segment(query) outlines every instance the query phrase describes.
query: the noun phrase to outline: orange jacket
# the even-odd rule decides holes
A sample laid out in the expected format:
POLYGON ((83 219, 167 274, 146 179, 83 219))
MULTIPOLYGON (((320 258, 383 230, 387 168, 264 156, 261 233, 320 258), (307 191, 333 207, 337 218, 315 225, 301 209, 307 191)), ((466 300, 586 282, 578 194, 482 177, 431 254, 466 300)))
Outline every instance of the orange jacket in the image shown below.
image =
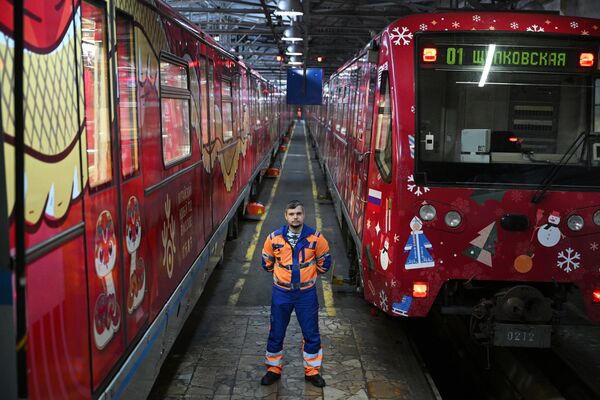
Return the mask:
POLYGON ((321 233, 308 226, 304 225, 297 243, 293 250, 287 239, 288 226, 286 225, 270 234, 265 241, 262 254, 262 267, 267 271, 273 273, 273 284, 280 288, 289 290, 296 289, 304 290, 313 287, 316 283, 317 274, 327 272, 331 265, 331 257, 328 242, 321 233))

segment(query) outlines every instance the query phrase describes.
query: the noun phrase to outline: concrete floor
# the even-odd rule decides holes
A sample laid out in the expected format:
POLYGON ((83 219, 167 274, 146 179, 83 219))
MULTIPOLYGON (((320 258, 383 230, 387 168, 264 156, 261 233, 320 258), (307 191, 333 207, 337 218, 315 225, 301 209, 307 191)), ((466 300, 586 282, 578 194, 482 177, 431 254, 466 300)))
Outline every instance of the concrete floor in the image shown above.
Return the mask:
POLYGON ((348 262, 332 204, 317 200, 324 192, 325 184, 302 123, 297 123, 287 153, 281 157, 282 173, 278 179, 264 181, 258 197, 266 206, 267 213, 262 222, 241 221, 239 238, 226 244, 223 266, 216 270, 165 363, 149 398, 156 399, 425 399, 435 398, 404 333, 404 321, 380 314, 372 315, 370 306, 355 294, 352 286, 332 284, 332 275, 340 277, 348 276, 348 262), (305 223, 320 230, 329 241, 334 262, 333 271, 321 277, 318 286, 320 308, 320 326, 324 356, 322 374, 327 383, 325 389, 316 388, 304 381, 301 350, 301 331, 293 316, 286 335, 283 377, 278 383, 267 387, 260 385, 260 379, 265 372, 263 361, 269 326, 269 312, 272 277, 260 267, 261 251, 265 236, 285 223, 283 216, 285 204, 294 198, 304 203, 307 215, 305 223))

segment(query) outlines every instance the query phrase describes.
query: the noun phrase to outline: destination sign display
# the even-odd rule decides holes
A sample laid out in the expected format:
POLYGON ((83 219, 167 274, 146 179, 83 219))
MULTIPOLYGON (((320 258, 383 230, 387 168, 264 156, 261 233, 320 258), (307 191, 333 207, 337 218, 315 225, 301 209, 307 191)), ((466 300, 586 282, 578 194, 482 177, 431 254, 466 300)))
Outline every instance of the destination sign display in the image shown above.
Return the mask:
MULTIPOLYGON (((510 67, 522 69, 534 69, 558 71, 581 70, 580 63, 580 54, 587 51, 597 56, 597 50, 586 49, 533 48, 504 46, 497 45, 493 51, 491 67, 510 67)), ((422 61, 422 66, 446 66, 450 67, 461 66, 469 67, 478 66, 484 67, 488 56, 489 46, 485 45, 460 45, 456 46, 444 45, 427 45, 422 48, 435 48, 436 52, 435 60, 422 61)), ((594 56, 593 67, 597 65, 594 56)))

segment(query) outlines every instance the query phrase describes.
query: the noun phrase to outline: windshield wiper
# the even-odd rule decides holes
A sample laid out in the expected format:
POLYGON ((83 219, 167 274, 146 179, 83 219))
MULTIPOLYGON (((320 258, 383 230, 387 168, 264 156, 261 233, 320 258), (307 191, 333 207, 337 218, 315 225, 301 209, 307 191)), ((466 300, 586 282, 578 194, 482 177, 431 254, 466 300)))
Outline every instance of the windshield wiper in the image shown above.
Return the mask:
POLYGON ((548 160, 543 160, 535 158, 535 153, 532 151, 527 151, 522 154, 530 161, 536 163, 547 164, 551 165, 555 165, 558 163, 548 160))
POLYGON ((582 144, 586 142, 587 135, 587 131, 582 131, 575 139, 567 150, 563 155, 558 163, 554 165, 554 166, 550 172, 543 180, 539 187, 531 198, 531 202, 536 204, 540 202, 543 197, 554 181, 562 167, 568 163, 577 150, 582 144))

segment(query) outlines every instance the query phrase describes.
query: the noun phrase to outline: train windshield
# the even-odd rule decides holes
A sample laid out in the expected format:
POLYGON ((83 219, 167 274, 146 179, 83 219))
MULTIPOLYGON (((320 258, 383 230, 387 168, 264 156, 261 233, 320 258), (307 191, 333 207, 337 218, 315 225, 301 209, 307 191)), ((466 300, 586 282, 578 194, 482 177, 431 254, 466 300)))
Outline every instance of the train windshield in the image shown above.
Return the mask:
POLYGON ((553 182, 555 186, 574 187, 600 187, 600 75, 598 71, 598 42, 556 37, 550 39, 527 35, 450 35, 422 35, 418 42, 417 95, 417 131, 416 173, 428 183, 471 185, 538 186, 557 164, 564 164, 553 182))

